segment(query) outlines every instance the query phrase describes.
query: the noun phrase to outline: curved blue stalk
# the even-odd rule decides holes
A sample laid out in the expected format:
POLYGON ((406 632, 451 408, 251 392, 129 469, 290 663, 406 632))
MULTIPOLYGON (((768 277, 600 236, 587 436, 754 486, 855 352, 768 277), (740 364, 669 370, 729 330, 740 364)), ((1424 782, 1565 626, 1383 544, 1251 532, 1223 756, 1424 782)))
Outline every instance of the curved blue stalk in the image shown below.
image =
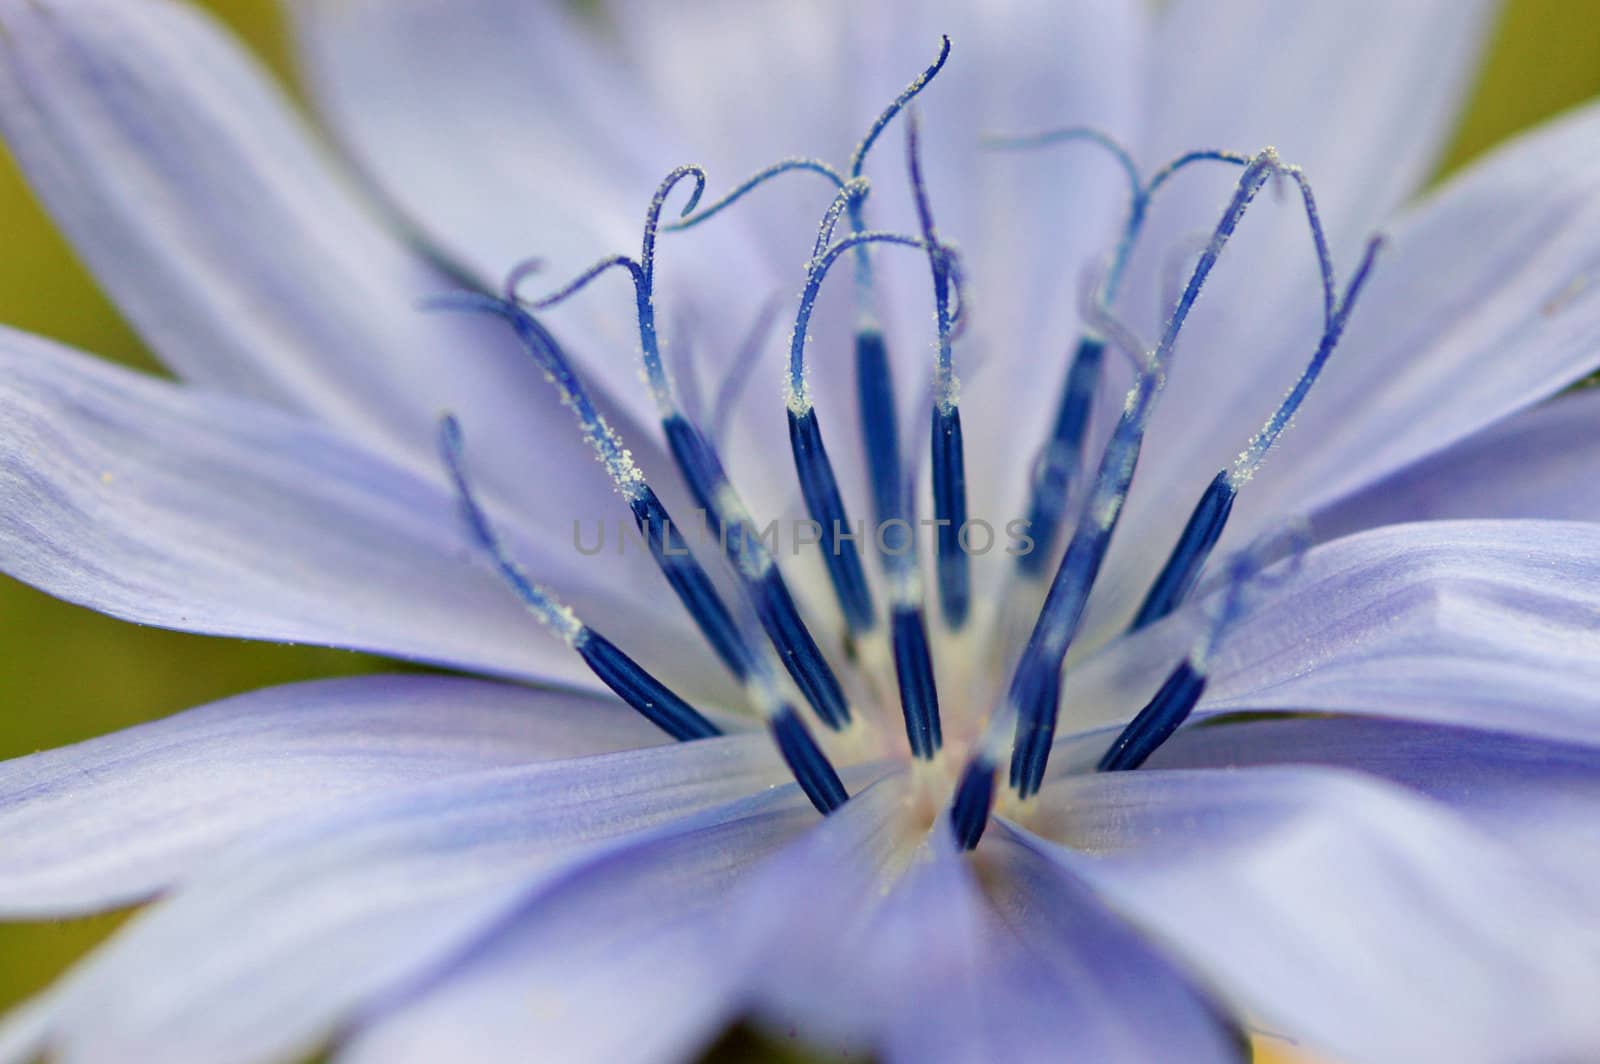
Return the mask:
POLYGON ((1076 531, 1059 566, 1036 624, 1017 666, 1006 702, 1016 712, 1016 730, 1010 773, 1011 784, 1024 799, 1036 792, 1043 778, 1058 711, 1059 673, 1121 514, 1134 475, 1150 414, 1165 384, 1167 367, 1175 342, 1207 278, 1251 202, 1269 177, 1281 168, 1271 149, 1256 156, 1244 171, 1208 245, 1204 250, 1149 362, 1149 368, 1138 380, 1103 456, 1095 482, 1076 531))
POLYGON ((938 343, 934 375, 930 436, 930 461, 936 535, 937 582, 944 616, 952 631, 963 627, 970 613, 970 560, 960 541, 968 517, 964 451, 959 408, 959 382, 954 371, 951 304, 951 275, 953 254, 938 238, 921 164, 919 123, 915 110, 907 112, 906 135, 908 176, 924 242, 928 245, 938 343))
MULTIPOLYGON (((1036 461, 1026 513, 1034 550, 1017 556, 1018 571, 1027 579, 1042 579, 1055 550, 1076 479, 1080 474, 1093 400, 1100 385, 1105 339, 1090 330, 1078 340, 1068 364, 1051 432, 1036 461)), ((986 137, 986 146, 1008 150, 1028 150, 1065 143, 1086 142, 1107 151, 1123 171, 1129 187, 1128 214, 1102 283, 1097 302, 1108 313, 1118 294, 1154 194, 1174 175, 1195 162, 1216 161, 1245 167, 1251 159, 1236 153, 1216 150, 1193 151, 1181 155, 1144 181, 1131 155, 1109 135, 1089 127, 1068 127, 1025 135, 986 137)))
POLYGON ((626 502, 660 569, 718 657, 741 684, 748 678, 753 651, 739 634, 733 618, 665 508, 627 452, 620 438, 599 412, 555 338, 532 315, 508 301, 476 293, 461 293, 429 300, 428 307, 467 310, 495 315, 510 324, 524 347, 549 376, 626 502))
POLYGON ((1170 614, 1180 605, 1196 581, 1224 529, 1239 490, 1254 476, 1317 380, 1343 334, 1350 313, 1367 280, 1383 242, 1380 236, 1369 240, 1361 261, 1341 297, 1335 293, 1332 267, 1309 185, 1293 170, 1299 181, 1317 248, 1325 295, 1325 326, 1316 351, 1290 391, 1229 469, 1220 471, 1202 495, 1168 559, 1128 628, 1134 632, 1170 614))
POLYGON ((689 486, 721 538, 727 555, 776 653, 820 719, 833 729, 844 729, 852 715, 840 683, 802 619, 772 554, 765 546, 713 447, 698 427, 682 414, 661 355, 654 306, 655 245, 666 200, 678 183, 690 179, 695 186, 681 215, 689 216, 705 189, 705 174, 698 166, 682 166, 671 171, 658 187, 647 212, 640 258, 636 261, 620 255, 606 258, 556 293, 533 302, 534 307, 547 307, 568 297, 607 270, 617 266, 627 270, 633 282, 637 323, 646 377, 675 461, 689 486))
POLYGON ((440 422, 439 451, 454 485, 465 522, 476 543, 494 562, 507 584, 530 611, 584 659, 596 676, 636 711, 672 737, 681 741, 716 736, 721 730, 601 635, 586 625, 548 589, 530 580, 504 547, 475 494, 465 469, 463 433, 455 417, 446 415, 440 422))

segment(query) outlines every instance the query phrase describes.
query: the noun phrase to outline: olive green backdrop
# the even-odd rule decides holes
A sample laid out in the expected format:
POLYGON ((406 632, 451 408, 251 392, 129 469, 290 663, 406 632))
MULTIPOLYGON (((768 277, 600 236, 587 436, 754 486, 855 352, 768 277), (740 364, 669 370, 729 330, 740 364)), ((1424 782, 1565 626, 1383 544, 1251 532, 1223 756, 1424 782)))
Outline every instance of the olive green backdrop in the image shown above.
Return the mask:
MULTIPOLYGON (((273 646, 184 635, 117 622, 65 604, 0 577, 0 758, 57 746, 240 691, 276 683, 383 667, 371 659, 338 651, 273 646)), ((1444 169, 1452 170, 1517 130, 1600 92, 1600 0, 1512 0, 1444 169)), ((158 367, 75 260, 6 158, 0 152, 0 216, 5 241, 0 256, 0 320, 155 373, 158 367)), ((0 926, 0 1008, 41 986, 115 924, 115 917, 61 924, 0 926)), ((289 76, 290 64, 274 0, 210 0, 205 4, 248 39, 280 74, 289 76)))

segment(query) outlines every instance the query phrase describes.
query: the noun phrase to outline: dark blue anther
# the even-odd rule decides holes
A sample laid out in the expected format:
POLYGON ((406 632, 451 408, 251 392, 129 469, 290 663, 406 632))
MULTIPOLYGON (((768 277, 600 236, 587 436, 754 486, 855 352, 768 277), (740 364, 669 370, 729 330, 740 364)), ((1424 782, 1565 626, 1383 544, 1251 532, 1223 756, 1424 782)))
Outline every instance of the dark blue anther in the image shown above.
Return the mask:
POLYGON ((958 845, 963 851, 971 851, 977 846, 985 830, 993 808, 995 765, 980 754, 969 761, 958 784, 950 812, 952 830, 958 845))
POLYGON ((794 710, 785 704, 770 720, 770 728, 784 760, 804 792, 819 812, 826 816, 845 803, 849 797, 836 771, 794 710))
MULTIPOLYGON (((691 552, 648 483, 629 492, 629 504, 661 570, 716 654, 741 682, 748 676, 751 650, 739 634, 730 614, 707 574, 691 552)), ((493 314, 509 323, 529 354, 549 374, 563 400, 572 411, 586 437, 597 447, 602 463, 616 481, 629 461, 620 438, 607 424, 554 336, 532 315, 508 300, 468 293, 432 301, 432 306, 493 314)), ((618 488, 629 487, 618 479, 618 488)))
POLYGON ((1097 769, 1103 772, 1136 770, 1171 736, 1190 714, 1205 689, 1206 677, 1185 660, 1168 677, 1158 692, 1122 732, 1098 763, 1097 769))
POLYGON ((1223 531, 1237 495, 1227 470, 1220 471, 1200 498, 1166 563, 1152 586, 1130 626, 1129 631, 1136 631, 1169 615, 1188 595, 1223 531))
POLYGON ((875 615, 869 586, 854 539, 842 538, 849 533, 848 517, 832 467, 829 461, 816 414, 814 408, 804 414, 788 413, 790 439, 797 472, 808 512, 822 529, 822 554, 851 636, 859 637, 875 627, 875 615))
POLYGON ((1034 540, 1034 549, 1018 556, 1019 569, 1027 576, 1036 578, 1043 575, 1055 549, 1074 478, 1078 475, 1093 403, 1101 377, 1105 345, 1102 339, 1085 336, 1079 341, 1064 382, 1051 435, 1037 465, 1028 512, 1028 533, 1034 540))
POLYGON ((878 329, 863 329, 855 337, 855 363, 859 414, 874 505, 875 520, 881 525, 900 516, 901 472, 897 415, 892 374, 884 337, 878 329))
POLYGON ((930 759, 943 746, 937 693, 923 612, 918 608, 897 607, 892 610, 893 654, 908 738, 914 757, 930 759))
POLYGON ((851 714, 840 684, 802 620, 775 561, 767 557, 765 566, 758 560, 765 549, 756 532, 741 521, 729 525, 716 498, 728 483, 724 467, 700 431, 684 418, 675 415, 662 419, 671 449, 694 495, 707 514, 708 525, 745 583, 758 618, 786 668, 821 719, 836 730, 848 724, 851 714))
POLYGON ((672 455, 699 508, 705 513, 708 526, 713 534, 721 536, 722 530, 719 512, 713 493, 724 475, 720 461, 704 436, 694 425, 681 415, 674 415, 662 419, 661 423, 672 455))
POLYGON ((687 542, 674 524, 653 491, 646 487, 638 498, 629 502, 638 527, 645 534, 650 549, 662 572, 718 656, 741 683, 747 678, 751 664, 748 658, 750 651, 740 636, 732 616, 713 586, 708 574, 692 556, 687 542))
POLYGON ((632 707, 671 736, 682 741, 719 735, 720 730, 599 634, 590 629, 546 589, 528 578, 507 551, 477 497, 466 469, 463 434, 458 421, 449 414, 440 420, 439 451, 451 480, 469 533, 495 564, 507 584, 530 611, 570 644, 604 683, 632 707))
POLYGON ((1017 705, 1030 708, 1018 716, 1008 781, 1023 799, 1035 794, 1041 785, 1056 727, 1061 687, 1060 660, 1031 660, 1025 657, 1014 676, 1009 696, 1017 705))
POLYGON ((600 680, 632 707, 672 737, 684 741, 721 735, 717 727, 653 677, 603 636, 587 629, 574 646, 600 680))
MULTIPOLYGON (((764 629, 768 631, 785 667, 821 720, 833 730, 842 730, 850 722, 850 710, 840 684, 805 625, 785 584, 775 566, 755 581, 751 589, 754 606, 764 629)), ((742 539, 747 529, 730 531, 730 541, 742 539)))
POLYGON ((963 442, 959 407, 943 409, 936 405, 932 414, 932 487, 937 527, 936 565, 941 604, 947 624, 953 629, 959 629, 966 621, 970 611, 970 566, 967 551, 960 538, 968 516, 963 442))

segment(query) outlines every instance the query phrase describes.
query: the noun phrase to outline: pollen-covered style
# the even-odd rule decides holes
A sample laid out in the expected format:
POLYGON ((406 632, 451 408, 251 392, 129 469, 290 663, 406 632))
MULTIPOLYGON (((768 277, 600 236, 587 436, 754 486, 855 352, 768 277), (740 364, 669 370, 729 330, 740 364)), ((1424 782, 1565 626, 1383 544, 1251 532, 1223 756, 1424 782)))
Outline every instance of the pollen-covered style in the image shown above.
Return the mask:
POLYGON ((144 379, 15 331, 0 336, 0 569, 63 597, 130 620, 227 635, 352 647, 449 670, 270 688, 0 768, 0 915, 52 919, 154 900, 110 942, 0 1024, 0 1059, 216 1061, 685 1060, 743 1019, 808 1044, 900 1061, 1238 1059, 1250 1039, 1348 1059, 1581 1059, 1600 1051, 1600 899, 1593 888, 1600 837, 1600 403, 1584 392, 1539 404, 1600 364, 1600 307, 1588 290, 1600 243, 1600 111, 1559 119, 1407 207, 1443 139, 1493 10, 1452 0, 1395 5, 1056 3, 605 3, 594 15, 513 0, 300 0, 292 8, 310 93, 352 167, 341 171, 233 43, 177 0, 37 0, 0 7, 0 132, 47 207, 179 382, 144 379))

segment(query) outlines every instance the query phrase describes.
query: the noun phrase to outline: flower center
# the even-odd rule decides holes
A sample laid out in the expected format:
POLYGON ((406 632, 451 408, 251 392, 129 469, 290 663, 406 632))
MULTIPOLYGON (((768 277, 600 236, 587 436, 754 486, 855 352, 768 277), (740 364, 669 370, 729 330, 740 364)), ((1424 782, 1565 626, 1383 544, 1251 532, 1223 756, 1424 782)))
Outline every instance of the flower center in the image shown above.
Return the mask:
MULTIPOLYGON (((555 386, 627 504, 662 573, 722 664, 747 693, 803 791, 824 815, 848 800, 846 788, 807 720, 840 737, 826 742, 836 750, 873 722, 858 715, 829 659, 805 622, 783 573, 721 461, 715 438, 683 409, 663 361, 655 316, 655 250, 659 232, 700 225, 775 177, 796 171, 822 175, 836 188, 811 253, 792 333, 786 383, 790 448, 808 517, 829 536, 822 554, 848 657, 861 672, 885 662, 894 677, 908 751, 930 788, 948 799, 951 827, 963 848, 975 847, 994 809, 999 765, 1008 764, 1007 786, 1023 802, 1040 789, 1054 740, 1065 664, 1131 488, 1150 417, 1164 389, 1176 341, 1221 253, 1262 186, 1276 176, 1300 191, 1320 270, 1324 315, 1317 349, 1287 397, 1204 492, 1129 627, 1133 632, 1168 616, 1190 597, 1228 522, 1236 498, 1286 428, 1337 345, 1381 242, 1374 239, 1340 295, 1310 184, 1269 148, 1252 157, 1212 150, 1187 153, 1144 180, 1129 154, 1101 133, 1077 127, 989 142, 1001 150, 1086 141, 1109 152, 1129 178, 1129 209, 1121 237, 1084 313, 1090 330, 1078 338, 1030 487, 1027 527, 1035 549, 1018 553, 1001 612, 1029 602, 1037 611, 1004 693, 978 734, 959 737, 964 750, 947 752, 915 531, 917 477, 903 460, 888 346, 876 316, 871 251, 883 246, 913 249, 929 262, 938 348, 931 388, 928 448, 941 645, 973 645, 970 559, 961 537, 967 524, 967 469, 954 353, 968 314, 960 255, 940 238, 922 172, 914 99, 947 63, 951 44, 946 38, 935 61, 877 116, 843 172, 815 159, 792 158, 771 165, 698 212, 707 177, 698 166, 677 167, 660 184, 648 207, 640 256, 607 257, 555 293, 530 302, 517 295, 532 266, 514 269, 502 293, 443 296, 434 306, 491 313, 505 320, 555 386), (615 268, 631 278, 645 376, 676 466, 720 545, 738 593, 730 607, 595 404, 559 343, 535 316, 615 268), (837 261, 851 258, 858 309, 855 358, 861 434, 878 534, 876 560, 885 581, 887 624, 881 616, 852 527, 805 372, 808 330, 823 284, 837 261), (1111 310, 1153 197, 1175 174, 1200 161, 1240 167, 1234 192, 1175 302, 1158 342, 1148 348, 1111 310), (865 159, 891 121, 904 116, 908 178, 919 225, 915 234, 873 230, 867 226, 865 159), (1108 345, 1132 359, 1137 378, 1093 472, 1081 489, 1088 425, 1108 345), (686 180, 693 188, 677 222, 660 225, 669 195, 686 180), (1074 511, 1077 523, 1052 574, 1056 543, 1074 511)), ((446 417, 440 446, 473 536, 528 608, 580 655, 602 682, 676 740, 718 735, 720 728, 578 617, 553 591, 528 579, 505 549, 470 485, 460 425, 446 417)), ((1207 625, 1155 695, 1116 738, 1097 766, 1102 772, 1135 769, 1183 723, 1202 695, 1217 642, 1242 611, 1245 588, 1285 550, 1281 535, 1270 533, 1229 560, 1207 625)))

